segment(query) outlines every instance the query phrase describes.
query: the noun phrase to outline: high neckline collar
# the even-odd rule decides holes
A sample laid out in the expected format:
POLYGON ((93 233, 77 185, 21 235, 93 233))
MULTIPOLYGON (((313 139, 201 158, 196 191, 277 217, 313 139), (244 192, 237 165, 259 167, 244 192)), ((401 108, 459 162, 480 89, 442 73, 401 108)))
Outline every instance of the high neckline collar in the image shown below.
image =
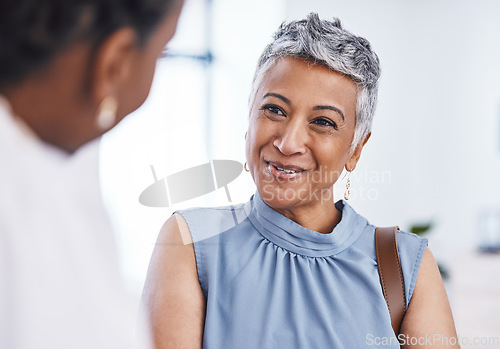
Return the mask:
POLYGON ((339 253, 348 247, 357 240, 363 229, 368 223, 366 219, 355 212, 348 203, 342 200, 335 203, 336 209, 340 211, 342 215, 340 222, 336 225, 332 232, 327 234, 323 234, 306 228, 291 220, 268 206, 256 191, 252 199, 252 212, 249 217, 251 221, 260 233, 266 238, 275 244, 291 252, 301 255, 312 257, 324 257, 333 255, 339 253))

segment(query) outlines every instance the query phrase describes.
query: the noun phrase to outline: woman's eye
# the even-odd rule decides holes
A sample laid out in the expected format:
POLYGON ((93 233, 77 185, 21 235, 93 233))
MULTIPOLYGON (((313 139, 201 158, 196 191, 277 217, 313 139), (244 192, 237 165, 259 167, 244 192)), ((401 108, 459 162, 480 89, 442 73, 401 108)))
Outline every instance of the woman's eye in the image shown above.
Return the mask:
POLYGON ((267 105, 262 108, 265 112, 266 112, 277 115, 284 116, 286 116, 285 115, 282 109, 276 106, 272 105, 267 105))
POLYGON ((328 119, 324 118, 320 118, 313 120, 312 124, 313 123, 322 126, 332 127, 336 130, 338 129, 337 124, 334 122, 328 119))

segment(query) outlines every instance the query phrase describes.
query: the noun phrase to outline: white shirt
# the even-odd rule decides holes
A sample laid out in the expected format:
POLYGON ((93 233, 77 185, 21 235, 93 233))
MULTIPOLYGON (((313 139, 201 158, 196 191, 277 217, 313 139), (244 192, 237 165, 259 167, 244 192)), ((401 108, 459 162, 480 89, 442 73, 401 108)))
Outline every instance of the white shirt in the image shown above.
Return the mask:
POLYGON ((111 226, 103 206, 98 177, 98 143, 93 142, 85 146, 73 155, 69 155, 41 141, 19 120, 13 116, 6 101, 0 96, 0 349, 117 348, 151 348, 151 342, 145 321, 138 321, 136 302, 125 291, 120 278, 118 260, 111 226))

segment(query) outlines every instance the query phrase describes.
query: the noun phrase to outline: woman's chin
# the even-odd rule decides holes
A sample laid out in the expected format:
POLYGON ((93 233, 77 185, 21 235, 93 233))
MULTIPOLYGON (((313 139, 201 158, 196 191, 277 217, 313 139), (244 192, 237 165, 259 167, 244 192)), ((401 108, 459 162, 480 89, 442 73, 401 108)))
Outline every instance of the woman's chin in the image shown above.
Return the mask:
POLYGON ((286 187, 282 187, 274 184, 266 184, 262 186, 258 186, 258 192, 263 201, 269 206, 274 209, 284 209, 307 205, 321 204, 325 202, 333 202, 333 190, 329 189, 317 190, 311 190, 311 188, 301 186, 299 187, 290 186, 286 187))
POLYGON ((308 201, 308 190, 305 188, 296 188, 288 187, 284 188, 276 185, 267 184, 262 187, 258 188, 259 194, 262 199, 266 204, 272 208, 279 209, 284 209, 295 206, 303 202, 308 201))

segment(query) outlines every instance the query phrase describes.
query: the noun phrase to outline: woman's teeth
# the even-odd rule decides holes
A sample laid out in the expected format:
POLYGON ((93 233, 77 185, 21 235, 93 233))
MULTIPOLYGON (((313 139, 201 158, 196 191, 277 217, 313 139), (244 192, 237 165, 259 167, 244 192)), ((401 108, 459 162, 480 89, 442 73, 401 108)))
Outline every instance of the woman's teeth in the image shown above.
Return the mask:
POLYGON ((284 169, 274 166, 276 169, 282 172, 289 174, 298 173, 303 171, 295 170, 290 170, 284 169))

